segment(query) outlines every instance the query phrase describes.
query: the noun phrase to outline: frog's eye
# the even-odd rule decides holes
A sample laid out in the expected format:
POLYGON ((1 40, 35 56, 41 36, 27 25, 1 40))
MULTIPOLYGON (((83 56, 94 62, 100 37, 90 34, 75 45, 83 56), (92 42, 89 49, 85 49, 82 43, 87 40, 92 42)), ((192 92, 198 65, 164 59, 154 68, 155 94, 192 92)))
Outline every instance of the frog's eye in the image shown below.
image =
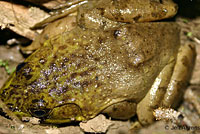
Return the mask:
POLYGON ((19 72, 21 68, 23 68, 27 63, 28 62, 23 62, 19 64, 18 65, 16 68, 16 72, 19 72))
POLYGON ((31 115, 32 115, 39 118, 47 116, 50 112, 52 110, 48 109, 37 109, 31 108, 30 111, 31 115))

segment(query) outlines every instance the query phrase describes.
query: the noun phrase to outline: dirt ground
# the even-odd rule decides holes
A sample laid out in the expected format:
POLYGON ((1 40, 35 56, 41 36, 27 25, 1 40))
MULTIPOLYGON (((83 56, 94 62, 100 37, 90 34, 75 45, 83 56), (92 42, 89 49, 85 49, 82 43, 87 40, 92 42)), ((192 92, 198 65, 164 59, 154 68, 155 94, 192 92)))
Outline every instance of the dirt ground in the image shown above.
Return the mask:
MULTIPOLYGON (((87 128, 93 126, 96 131, 100 133, 113 134, 125 134, 129 133, 134 134, 147 134, 145 133, 162 134, 169 133, 176 134, 181 133, 185 134, 192 133, 200 133, 200 0, 176 0, 179 6, 179 10, 177 15, 174 19, 181 27, 181 44, 189 43, 195 45, 197 54, 196 61, 192 77, 189 86, 186 91, 182 102, 176 110, 182 113, 186 119, 187 125, 190 127, 186 128, 180 127, 175 127, 173 123, 169 122, 161 121, 157 121, 153 124, 135 131, 130 130, 132 124, 134 119, 127 121, 123 121, 106 119, 102 114, 92 122, 87 124, 69 124, 62 126, 56 126, 38 125, 36 120, 36 122, 28 123, 23 123, 16 119, 14 120, 8 119, 8 117, 4 115, 0 116, 0 134, 51 134, 87 134, 91 131, 87 128)), ((30 39, 24 38, 29 34, 24 35, 16 31, 11 28, 6 28, 0 31, 0 82, 0 88, 9 76, 9 72, 13 70, 20 62, 22 62, 27 55, 23 54, 20 49, 20 44, 26 45, 30 44, 30 40, 34 38, 34 33, 31 33, 31 36, 27 37, 30 39), (3 61, 4 65, 1 64, 3 61)))

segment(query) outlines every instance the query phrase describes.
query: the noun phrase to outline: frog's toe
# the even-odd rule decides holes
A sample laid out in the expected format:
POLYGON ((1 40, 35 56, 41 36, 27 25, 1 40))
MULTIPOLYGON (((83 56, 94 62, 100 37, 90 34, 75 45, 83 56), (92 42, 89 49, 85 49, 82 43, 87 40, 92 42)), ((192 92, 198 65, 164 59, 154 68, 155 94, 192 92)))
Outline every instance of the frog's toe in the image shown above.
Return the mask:
POLYGON ((165 107, 176 107, 179 102, 179 101, 183 94, 185 88, 186 88, 191 77, 192 72, 196 55, 195 46, 191 44, 186 44, 188 45, 182 45, 179 50, 175 67, 174 66, 174 71, 169 84, 166 92, 162 101, 162 106, 165 107))
POLYGON ((139 120, 142 125, 147 125, 153 122, 154 120, 153 114, 153 110, 158 107, 159 107, 160 103, 162 100, 167 88, 167 86, 170 81, 171 76, 173 72, 173 68, 175 63, 175 59, 172 57, 168 64, 166 65, 160 73, 158 77, 155 80, 151 88, 148 92, 147 94, 143 99, 137 106, 137 115, 139 120))
POLYGON ((171 59, 167 65, 162 70, 149 91, 145 97, 137 106, 137 112, 138 118, 140 122, 142 125, 146 125, 151 123, 155 120, 153 114, 153 110, 161 106, 164 107, 175 107, 179 102, 184 90, 186 87, 190 78, 192 69, 194 64, 193 65, 196 53, 195 55, 195 50, 194 46, 190 45, 185 45, 180 47, 179 52, 177 56, 176 63, 173 57, 171 59))

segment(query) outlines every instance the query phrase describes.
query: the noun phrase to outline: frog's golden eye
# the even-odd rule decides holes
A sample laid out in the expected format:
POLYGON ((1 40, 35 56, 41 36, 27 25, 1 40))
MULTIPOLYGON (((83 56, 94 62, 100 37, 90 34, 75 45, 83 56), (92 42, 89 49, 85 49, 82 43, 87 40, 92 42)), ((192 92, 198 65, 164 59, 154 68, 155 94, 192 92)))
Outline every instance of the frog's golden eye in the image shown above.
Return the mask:
POLYGON ((30 111, 31 115, 36 117, 40 118, 48 116, 48 114, 49 114, 51 110, 49 109, 37 109, 31 108, 30 111))

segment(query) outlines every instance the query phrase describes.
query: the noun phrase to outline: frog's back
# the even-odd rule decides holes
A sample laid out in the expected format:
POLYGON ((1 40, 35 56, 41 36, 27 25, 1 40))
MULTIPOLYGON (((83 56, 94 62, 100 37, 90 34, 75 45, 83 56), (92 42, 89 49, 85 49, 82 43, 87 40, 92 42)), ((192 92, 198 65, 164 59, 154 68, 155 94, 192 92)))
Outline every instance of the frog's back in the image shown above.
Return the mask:
POLYGON ((136 102, 140 101, 145 95, 160 71, 167 63, 172 55, 175 57, 179 46, 179 30, 176 24, 172 23, 141 23, 137 24, 124 26, 107 31, 88 29, 90 30, 84 30, 77 28, 70 32, 68 32, 47 41, 43 47, 37 51, 27 59, 24 62, 20 68, 19 67, 13 76, 2 89, 1 95, 6 103, 16 103, 15 106, 22 107, 29 107, 34 99, 41 99, 51 103, 46 104, 46 108, 52 108, 67 103, 75 103, 81 108, 83 113, 91 114, 93 116, 109 105, 124 100, 130 100, 136 102))

